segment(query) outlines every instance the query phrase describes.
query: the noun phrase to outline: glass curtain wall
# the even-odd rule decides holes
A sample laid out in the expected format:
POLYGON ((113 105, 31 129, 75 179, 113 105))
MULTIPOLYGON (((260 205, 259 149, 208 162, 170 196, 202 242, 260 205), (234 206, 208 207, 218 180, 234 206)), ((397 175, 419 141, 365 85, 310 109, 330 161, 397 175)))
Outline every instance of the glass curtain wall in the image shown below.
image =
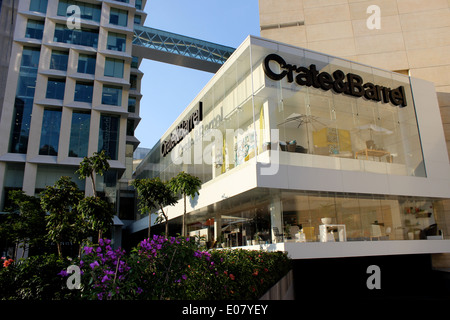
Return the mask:
POLYGON ((88 150, 89 137, 90 129, 90 113, 82 111, 73 111, 72 116, 71 131, 69 149, 69 157, 83 157, 87 156, 88 150))
MULTIPOLYGON (((294 54, 282 53, 260 47, 256 47, 253 51, 252 59, 254 68, 253 79, 255 90, 255 111, 260 109, 264 112, 265 126, 278 131, 281 151, 301 153, 303 157, 297 156, 299 165, 303 165, 335 169, 415 176, 426 176, 414 105, 408 77, 302 49, 296 49, 294 54), (336 92, 335 89, 324 89, 305 84, 314 67, 318 74, 332 76, 337 72, 343 75, 353 74, 362 78, 363 82, 379 86, 381 101, 336 92), (262 66, 265 57, 273 52, 283 58, 286 63, 304 68, 302 72, 293 71, 293 78, 290 83, 287 76, 278 81, 272 80, 265 76, 262 66), (385 102, 383 90, 393 90, 401 87, 405 90, 403 96, 408 105, 403 107, 394 105, 391 101, 385 102), (266 83, 259 91, 256 83, 266 83), (304 154, 327 157, 321 159, 304 154)), ((270 67, 274 73, 281 73, 280 65, 275 62, 270 62, 270 67)))
POLYGON ((184 117, 180 118, 179 122, 187 121, 198 108, 202 105, 202 121, 195 126, 192 131, 179 141, 173 149, 166 155, 162 154, 163 145, 175 137, 176 130, 168 133, 151 151, 147 159, 148 164, 141 176, 146 177, 153 177, 158 176, 163 180, 169 180, 179 172, 184 171, 199 177, 204 183, 244 164, 256 156, 256 142, 252 97, 252 90, 250 72, 250 56, 248 48, 230 68, 207 90, 201 93, 201 97, 190 110, 187 110, 184 117))
POLYGON ((9 152, 14 153, 26 153, 27 149, 31 118, 31 114, 33 105, 36 82, 40 53, 39 48, 24 47, 23 49, 16 94, 11 138, 9 146, 9 152))
POLYGON ((346 194, 319 192, 315 193, 307 192, 284 192, 282 196, 283 218, 283 228, 285 241, 302 242, 374 241, 389 240, 413 240, 442 239, 447 236, 446 225, 442 223, 444 216, 444 212, 437 200, 429 199, 346 194))
POLYGON ((40 155, 45 155, 58 156, 58 149, 60 129, 61 119, 61 110, 45 109, 44 111, 42 125, 40 145, 39 152, 40 155))
MULTIPOLYGON (((168 180, 178 172, 183 170, 199 177, 206 182, 242 165, 269 148, 271 137, 271 130, 275 130, 279 138, 279 150, 286 151, 280 160, 292 165, 307 166, 344 170, 415 176, 426 176, 414 106, 408 77, 300 49, 292 54, 278 53, 289 63, 308 68, 314 65, 318 72, 332 74, 337 70, 345 74, 351 73, 359 76, 366 82, 393 89, 403 86, 407 106, 402 107, 387 103, 299 84, 283 79, 275 81, 268 78, 263 71, 264 58, 275 51, 260 46, 252 45, 243 51, 213 84, 200 93, 198 101, 177 122, 181 123, 190 117, 201 102, 203 117, 202 122, 180 141, 176 137, 174 129, 161 139, 159 146, 155 146, 148 159, 153 165, 151 171, 142 175, 151 177, 158 176, 163 180, 168 180), (160 152, 170 139, 177 140, 173 149, 164 157, 160 152)), ((281 72, 278 65, 273 65, 274 72, 281 72)))
POLYGON ((320 192, 265 190, 253 190, 217 204, 215 213, 200 209, 189 214, 187 222, 188 231, 191 236, 202 236, 208 246, 225 247, 233 247, 288 242, 302 243, 311 242, 387 241, 392 240, 432 240, 449 238, 444 211, 441 201, 423 198, 393 197, 320 192), (282 210, 281 223, 274 221, 271 211, 275 204, 282 210))
POLYGON ((98 146, 98 152, 105 150, 112 160, 117 160, 118 156, 120 121, 120 116, 108 115, 103 115, 102 113, 100 120, 100 128, 98 146))
POLYGON ((58 16, 69 16, 72 14, 71 11, 67 12, 67 8, 72 5, 77 5, 80 9, 80 17, 83 19, 95 21, 100 23, 101 11, 101 5, 94 4, 76 1, 60 0, 58 4, 58 8, 57 12, 58 16))

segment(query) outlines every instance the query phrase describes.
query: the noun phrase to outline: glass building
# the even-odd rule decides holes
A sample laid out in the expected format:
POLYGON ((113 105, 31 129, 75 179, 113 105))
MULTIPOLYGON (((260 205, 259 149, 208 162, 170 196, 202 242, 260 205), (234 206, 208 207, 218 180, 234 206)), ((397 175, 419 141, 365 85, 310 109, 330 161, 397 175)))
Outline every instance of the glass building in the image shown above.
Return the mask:
POLYGON ((136 126, 139 121, 141 79, 143 75, 138 68, 142 58, 133 56, 132 43, 134 24, 144 24, 146 14, 143 10, 146 1, 125 1, 22 0, 16 4, 17 13, 13 12, 14 26, 10 43, 11 53, 2 83, 0 137, 0 213, 9 205, 8 192, 18 188, 30 195, 36 195, 47 186, 55 183, 61 175, 70 176, 87 195, 93 195, 90 183, 79 179, 75 173, 81 160, 97 151, 106 150, 111 157, 108 175, 96 177, 96 191, 114 205, 118 219, 126 219, 129 211, 124 205, 134 198, 134 190, 129 190, 128 183, 132 173, 132 154, 140 142, 134 137, 134 130, 126 130, 131 126, 136 126), (75 6, 79 12, 75 12, 71 6, 75 6))
MULTIPOLYGON (((449 198, 450 169, 435 90, 432 83, 346 60, 256 37, 248 37, 156 144, 136 170, 136 178, 160 178, 166 182, 182 170, 203 180, 200 195, 188 202, 188 234, 204 236, 209 245, 228 247, 261 245, 289 251, 292 257, 330 257, 330 246, 340 245, 343 256, 348 249, 352 256, 367 251, 367 240, 375 244, 368 249, 380 253, 399 248, 405 252, 420 252, 426 242, 434 244, 425 250, 440 252, 448 243, 450 227, 445 224, 442 201, 449 198), (316 246, 325 243, 329 246, 316 246)), ((184 206, 181 200, 176 206, 167 208, 171 227, 176 233, 180 225, 184 206)), ((131 232, 139 232, 147 228, 148 219, 137 216, 138 220, 130 228, 131 232)))

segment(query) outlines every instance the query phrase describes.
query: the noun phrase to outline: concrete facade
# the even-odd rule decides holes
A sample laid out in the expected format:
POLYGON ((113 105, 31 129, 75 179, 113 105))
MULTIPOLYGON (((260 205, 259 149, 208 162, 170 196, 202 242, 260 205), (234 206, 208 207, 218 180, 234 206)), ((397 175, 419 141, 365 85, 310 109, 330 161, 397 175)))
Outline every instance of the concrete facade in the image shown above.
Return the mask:
POLYGON ((50 0, 46 1, 22 0, 16 3, 17 13, 14 17, 15 23, 11 47, 11 58, 8 62, 8 71, 5 75, 5 95, 0 104, 3 110, 0 123, 0 212, 4 208, 8 190, 20 189, 33 196, 47 185, 51 185, 62 175, 70 176, 88 196, 92 194, 90 182, 78 180, 75 171, 83 157, 69 154, 71 135, 78 134, 71 129, 75 112, 90 115, 89 126, 86 131, 88 139, 87 156, 99 151, 99 135, 102 115, 118 117, 117 143, 115 147, 117 156, 110 160, 111 170, 116 177, 107 182, 104 177, 98 177, 96 189, 107 197, 116 207, 118 216, 120 212, 121 183, 126 190, 132 171, 132 155, 139 142, 134 136, 134 131, 140 120, 139 114, 140 84, 143 74, 138 68, 140 61, 133 57, 132 48, 133 29, 135 24, 143 24, 147 14, 143 11, 146 1, 89 1, 81 2, 50 0), (11 137, 18 120, 16 107, 24 48, 39 49, 34 95, 27 97, 33 99, 32 112, 29 122, 29 130, 27 146, 20 152, 11 149, 11 137), (40 150, 41 138, 45 129, 43 120, 45 110, 61 111, 57 155, 43 155, 40 150), (68 18, 61 6, 65 3, 83 6, 80 22, 81 32, 70 35, 62 41, 57 39, 57 29, 68 26, 68 18), (64 93, 61 100, 48 96, 49 79, 59 79, 65 82, 64 93), (121 95, 116 104, 107 104, 102 101, 104 86, 113 86, 121 89, 121 95), (92 88, 91 101, 75 100, 77 83, 88 83, 92 88), (51 66, 53 52, 64 52, 68 55, 66 65, 60 70, 51 66), (79 71, 80 58, 84 55, 95 57, 93 71, 88 73, 79 71), (123 50, 115 50, 109 47, 109 34, 117 34, 125 37, 123 50), (106 63, 107 59, 121 62, 121 75, 111 76, 106 63), (86 39, 83 31, 94 32, 97 38, 93 45, 76 43, 81 38, 86 39), (30 34, 30 21, 37 22, 42 25, 42 36, 34 37, 30 34), (117 23, 111 16, 111 9, 122 14, 122 23, 117 23), (134 98, 135 104, 130 108, 129 98, 134 98), (39 10, 33 9, 40 5, 39 10), (94 14, 97 18, 91 19, 94 14))

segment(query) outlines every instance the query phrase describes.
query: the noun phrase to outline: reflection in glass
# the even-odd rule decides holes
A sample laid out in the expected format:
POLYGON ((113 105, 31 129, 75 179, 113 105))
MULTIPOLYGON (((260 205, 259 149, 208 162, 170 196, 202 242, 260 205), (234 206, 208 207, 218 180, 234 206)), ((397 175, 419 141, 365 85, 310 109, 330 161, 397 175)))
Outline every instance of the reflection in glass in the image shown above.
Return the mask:
POLYGON ((119 133, 120 117, 111 115, 101 115, 100 122, 100 126, 98 146, 98 152, 105 150, 112 160, 117 160, 118 155, 119 133))
POLYGON ((35 48, 23 47, 21 63, 14 107, 12 130, 10 139, 9 152, 14 153, 26 153, 27 151, 28 141, 34 97, 36 83, 37 71, 39 62, 40 52, 39 48, 35 48))
POLYGON ((90 124, 90 113, 88 112, 74 111, 72 115, 71 132, 70 136, 69 153, 69 157, 83 157, 87 156, 89 140, 90 124))
POLYGON ((61 111, 59 110, 45 109, 43 115, 41 135, 39 151, 39 155, 48 155, 57 156, 58 154, 59 135, 60 131, 61 115, 61 111))

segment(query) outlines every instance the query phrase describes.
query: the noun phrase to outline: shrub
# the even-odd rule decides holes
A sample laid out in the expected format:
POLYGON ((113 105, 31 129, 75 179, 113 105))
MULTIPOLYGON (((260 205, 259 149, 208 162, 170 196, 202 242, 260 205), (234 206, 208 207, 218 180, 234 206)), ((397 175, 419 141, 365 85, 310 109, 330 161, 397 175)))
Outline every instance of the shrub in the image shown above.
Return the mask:
POLYGON ((43 300, 62 299, 70 297, 71 293, 65 285, 65 283, 58 274, 60 270, 65 268, 72 263, 70 260, 60 258, 54 254, 46 254, 38 256, 32 256, 26 259, 22 259, 1 269, 0 272, 0 286, 2 289, 0 295, 0 299, 24 299, 43 300))
POLYGON ((173 237, 167 238, 155 235, 150 239, 144 240, 127 255, 123 249, 112 250, 110 239, 101 239, 98 245, 84 246, 82 257, 76 260, 63 259, 55 255, 34 256, 9 265, 0 271, 0 286, 2 290, 1 299, 55 299, 122 300, 129 299, 214 300, 235 299, 246 300, 259 298, 291 269, 290 261, 286 253, 278 252, 253 251, 240 249, 206 251, 201 249, 195 238, 173 237), (81 286, 79 290, 68 290, 66 283, 68 278, 67 267, 74 264, 80 267, 81 286))
MULTIPOLYGON (((124 250, 119 249, 113 250, 110 245, 111 241, 107 239, 100 239, 98 245, 94 246, 87 246, 83 248, 84 254, 78 263, 81 273, 81 282, 80 299, 96 299, 100 300, 107 299, 135 299, 140 294, 141 290, 136 284, 134 278, 136 270, 131 268, 128 264, 126 255, 124 250)), ((63 269, 60 274, 64 277, 68 275, 63 269)))

